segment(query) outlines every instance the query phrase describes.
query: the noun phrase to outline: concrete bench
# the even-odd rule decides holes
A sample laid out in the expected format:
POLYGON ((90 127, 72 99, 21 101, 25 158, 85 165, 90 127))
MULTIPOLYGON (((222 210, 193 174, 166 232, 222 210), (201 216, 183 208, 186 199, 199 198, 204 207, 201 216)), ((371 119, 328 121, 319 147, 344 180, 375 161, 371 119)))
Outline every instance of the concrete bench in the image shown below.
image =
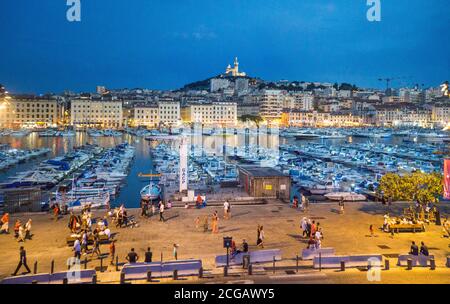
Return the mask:
POLYGON ((372 254, 368 255, 338 256, 321 257, 321 260, 317 255, 313 260, 313 268, 341 268, 341 261, 344 261, 346 267, 368 267, 370 260, 378 260, 381 264, 382 260, 382 255, 376 254, 372 254))
POLYGON ((399 255, 398 259, 397 266, 407 266, 407 260, 410 259, 412 260, 412 266, 415 267, 426 267, 430 266, 430 259, 434 259, 434 255, 426 256, 422 255, 414 256, 416 255, 411 255, 407 254, 409 255, 399 255))
POLYGON ((6 278, 1 281, 1 284, 31 284, 35 282, 39 284, 49 284, 50 278, 50 274, 46 273, 43 274, 27 275, 10 277, 6 278))
POLYGON ((202 260, 181 260, 179 261, 171 261, 160 263, 162 262, 143 263, 125 264, 121 272, 121 276, 123 276, 124 280, 140 280, 147 279, 147 273, 151 271, 152 277, 169 277, 173 276, 174 270, 177 270, 179 276, 185 276, 198 275, 202 266, 202 260))
POLYGON ((313 260, 315 257, 319 257, 319 253, 322 257, 327 257, 334 256, 335 254, 335 249, 333 248, 323 248, 317 249, 313 248, 315 249, 303 249, 302 252, 302 260, 313 260))
MULTIPOLYGON (((281 249, 270 249, 272 250, 267 250, 253 251, 245 253, 240 253, 232 257, 230 253, 229 266, 238 265, 242 265, 244 256, 250 255, 250 263, 265 263, 272 262, 275 256, 276 261, 281 260, 281 249)), ((216 267, 223 267, 227 265, 227 255, 221 255, 216 257, 215 261, 216 267)))
POLYGON ((54 273, 50 275, 50 284, 62 284, 63 280, 67 278, 67 284, 91 284, 95 283, 94 280, 94 276, 96 275, 96 271, 93 269, 89 269, 91 270, 82 270, 62 272, 54 273))

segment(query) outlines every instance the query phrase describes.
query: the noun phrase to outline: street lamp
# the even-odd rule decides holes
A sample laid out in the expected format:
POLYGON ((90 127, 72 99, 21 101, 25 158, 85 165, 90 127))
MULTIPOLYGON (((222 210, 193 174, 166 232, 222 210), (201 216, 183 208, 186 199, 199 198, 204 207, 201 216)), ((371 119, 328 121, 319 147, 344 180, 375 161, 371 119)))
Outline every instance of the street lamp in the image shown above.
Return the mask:
POLYGON ((232 237, 223 237, 223 245, 225 249, 226 247, 227 251, 227 262, 226 266, 228 269, 229 265, 229 248, 231 247, 232 243, 232 237))

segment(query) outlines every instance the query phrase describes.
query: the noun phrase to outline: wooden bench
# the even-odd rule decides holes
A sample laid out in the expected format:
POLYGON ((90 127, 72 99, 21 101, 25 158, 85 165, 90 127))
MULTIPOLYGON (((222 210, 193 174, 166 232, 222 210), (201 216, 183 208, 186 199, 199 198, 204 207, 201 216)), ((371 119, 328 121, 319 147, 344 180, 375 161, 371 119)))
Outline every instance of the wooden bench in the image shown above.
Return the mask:
POLYGON ((20 276, 8 277, 2 280, 0 284, 32 284, 34 281, 38 284, 49 284, 50 278, 50 274, 46 273, 42 273, 44 274, 24 275, 20 276))
POLYGON ((412 259, 412 266, 415 267, 426 267, 430 266, 430 259, 434 259, 434 255, 425 256, 423 255, 417 255, 419 256, 407 254, 405 255, 399 255, 398 259, 397 266, 407 266, 407 263, 408 259, 412 259))
POLYGON ((425 228, 423 224, 397 224, 393 225, 390 225, 389 228, 389 232, 393 232, 397 233, 404 232, 414 232, 412 233, 419 232, 424 232, 425 230, 425 228))
MULTIPOLYGON (((67 245, 69 246, 73 246, 75 241, 77 238, 78 237, 68 236, 66 239, 67 245)), ((99 235, 99 242, 102 243, 108 243, 110 240, 107 235, 99 235)), ((91 234, 88 239, 88 244, 90 244, 90 245, 94 243, 94 238, 91 234)))
POLYGON ((316 257, 319 257, 319 254, 323 257, 335 256, 335 249, 333 248, 323 248, 317 249, 313 248, 315 249, 303 249, 302 252, 302 260, 312 260, 316 257))
MULTIPOLYGON (((253 251, 245 253, 240 253, 232 257, 230 253, 229 266, 238 265, 242 265, 243 263, 244 256, 250 255, 250 263, 265 263, 272 262, 275 256, 276 261, 281 260, 281 249, 270 249, 272 250, 267 250, 253 251)), ((227 255, 221 255, 216 257, 215 261, 216 267, 223 267, 227 265, 227 255)))
POLYGON ((148 278, 148 273, 151 272, 151 277, 153 278, 172 277, 174 272, 176 269, 179 277, 199 275, 200 271, 202 268, 202 260, 180 260, 178 261, 159 262, 145 263, 141 263, 125 264, 121 271, 121 276, 125 281, 132 280, 142 280, 148 278))
POLYGON ((376 254, 371 254, 369 255, 356 255, 348 256, 350 255, 342 256, 335 256, 323 257, 319 258, 318 256, 314 257, 313 264, 313 268, 341 268, 341 261, 345 262, 345 267, 355 268, 356 267, 368 267, 370 261, 377 261, 382 262, 382 255, 376 254))

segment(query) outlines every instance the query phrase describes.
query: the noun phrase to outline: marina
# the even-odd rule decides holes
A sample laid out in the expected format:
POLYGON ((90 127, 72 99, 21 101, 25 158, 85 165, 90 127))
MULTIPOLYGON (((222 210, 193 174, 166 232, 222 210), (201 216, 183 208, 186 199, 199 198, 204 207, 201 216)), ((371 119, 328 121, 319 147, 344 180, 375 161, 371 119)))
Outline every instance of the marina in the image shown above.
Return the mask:
POLYGON ((448 136, 448 132, 413 131, 381 129, 303 129, 294 128, 278 129, 251 128, 229 129, 213 128, 200 130, 187 127, 174 130, 170 129, 148 130, 127 128, 124 132, 106 130, 102 131, 74 132, 74 136, 64 136, 53 130, 33 132, 18 138, 9 134, 0 138, 2 144, 1 159, 4 164, 0 187, 4 189, 34 187, 48 192, 47 205, 55 201, 61 201, 70 206, 87 204, 89 200, 97 206, 124 204, 128 207, 137 207, 141 198, 156 200, 162 198, 180 200, 178 193, 180 155, 179 148, 181 137, 188 141, 188 182, 190 190, 203 195, 216 195, 225 189, 238 187, 239 167, 248 165, 273 168, 291 177, 293 186, 290 196, 307 195, 315 201, 336 200, 338 196, 350 201, 377 198, 377 188, 382 175, 389 173, 406 174, 417 171, 428 173, 442 171, 444 157, 449 153, 449 145, 444 141, 448 136), (43 147, 29 150, 11 149, 6 147, 18 147, 26 149, 28 145, 43 147), (141 176, 142 172, 150 172, 158 177, 148 179, 141 176), (125 187, 128 195, 122 196, 121 189, 125 187), (21 164, 25 159, 32 159, 31 163, 21 164), (53 158, 43 159, 46 154, 51 154, 53 158), (9 155, 18 155, 8 162, 9 155), (410 143, 404 139, 414 137, 410 143))

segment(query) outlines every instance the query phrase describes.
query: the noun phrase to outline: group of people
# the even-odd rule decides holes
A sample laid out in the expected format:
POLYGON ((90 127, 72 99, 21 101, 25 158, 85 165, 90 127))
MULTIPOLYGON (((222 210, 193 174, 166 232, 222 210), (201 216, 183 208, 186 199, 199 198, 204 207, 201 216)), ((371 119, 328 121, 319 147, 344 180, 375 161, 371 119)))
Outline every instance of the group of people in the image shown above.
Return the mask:
POLYGON ((206 195, 203 199, 202 196, 199 194, 198 193, 196 200, 196 208, 199 209, 205 208, 207 205, 206 195))
POLYGON ((303 217, 300 224, 302 231, 302 236, 309 239, 307 249, 320 249, 322 244, 322 241, 324 237, 323 234, 322 229, 319 222, 316 223, 315 221, 305 217, 303 217))
MULTIPOLYGON (((198 217, 195 220, 195 225, 196 229, 199 229, 201 225, 205 233, 209 231, 209 216, 207 215, 202 218, 198 217)), ((219 212, 215 211, 214 212, 211 216, 211 232, 216 235, 219 231, 219 218, 218 213, 219 212)))
POLYGON ((167 207, 166 205, 161 199, 157 205, 157 206, 153 203, 151 201, 142 199, 141 202, 141 216, 144 217, 154 216, 156 213, 156 208, 158 208, 159 212, 159 220, 163 222, 165 221, 164 214, 165 209, 171 209, 172 207, 172 202, 169 200, 167 203, 167 207))
POLYGON ((429 256, 429 252, 428 247, 423 243, 425 242, 421 242, 421 246, 419 250, 419 248, 413 240, 412 243, 409 254, 416 256, 420 255, 418 254, 425 256, 429 256))
POLYGON ((300 209, 301 211, 305 211, 308 209, 309 203, 309 199, 304 195, 301 196, 301 200, 299 203, 299 200, 297 196, 294 196, 293 200, 292 201, 291 207, 296 209, 300 209))
MULTIPOLYGON (((31 239, 32 235, 31 231, 32 225, 32 219, 28 219, 28 221, 24 224, 19 220, 21 219, 16 219, 13 230, 14 230, 14 236, 17 240, 19 242, 24 242, 28 239, 31 239)), ((1 224, 0 232, 1 234, 6 233, 4 234, 9 234, 9 224, 10 218, 9 213, 4 213, 0 220, 1 224)))

